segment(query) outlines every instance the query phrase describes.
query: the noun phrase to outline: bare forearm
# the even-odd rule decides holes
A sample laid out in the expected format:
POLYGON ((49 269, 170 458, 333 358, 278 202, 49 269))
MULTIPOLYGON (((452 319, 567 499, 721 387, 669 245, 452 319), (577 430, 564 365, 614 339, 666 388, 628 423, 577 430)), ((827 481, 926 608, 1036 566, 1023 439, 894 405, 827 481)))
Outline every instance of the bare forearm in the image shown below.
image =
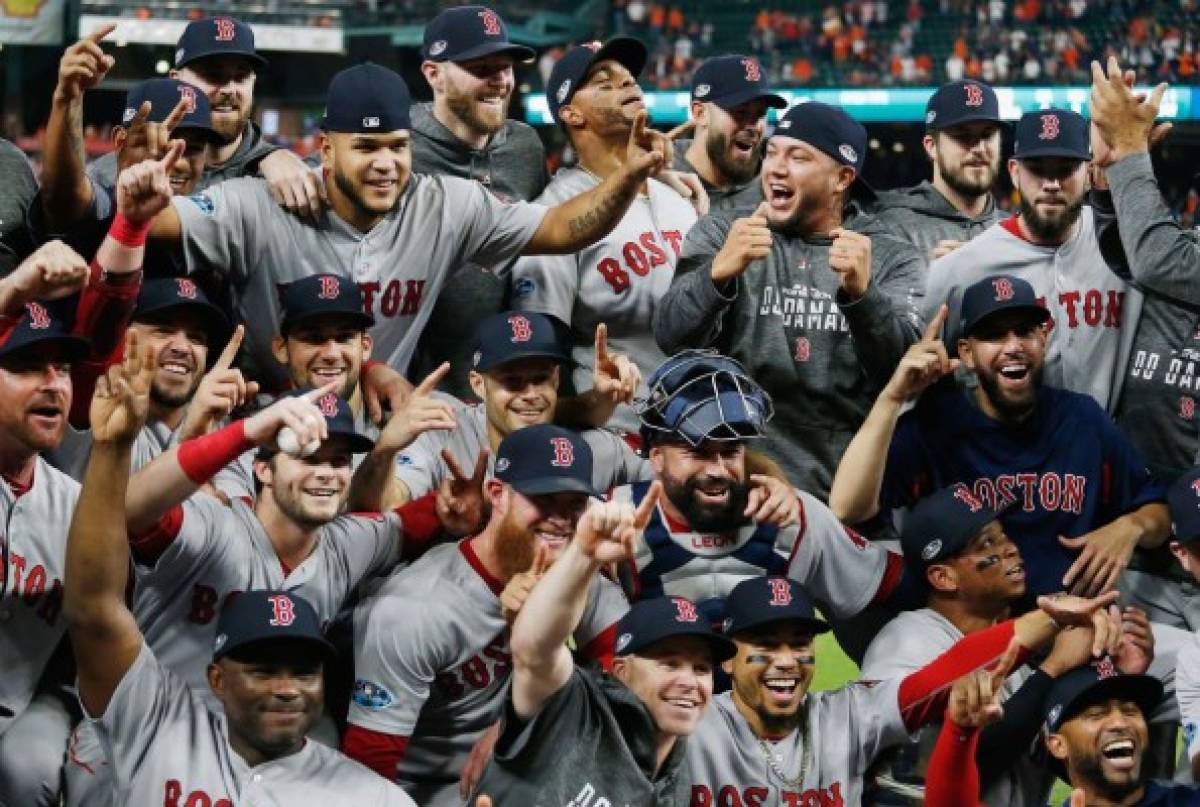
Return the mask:
POLYGON ((353 474, 348 500, 349 510, 356 512, 382 512, 388 496, 388 489, 393 476, 396 452, 372 452, 366 456, 353 474))
POLYGON ((861 427, 849 444, 836 471, 829 497, 829 507, 840 520, 857 524, 875 515, 880 509, 879 500, 888 452, 902 408, 885 393, 878 398, 861 427))
POLYGON ((596 242, 610 231, 623 216, 635 197, 642 182, 639 176, 626 168, 621 168, 596 187, 548 210, 523 254, 565 254, 578 251, 596 242))
POLYGON ((1145 504, 1137 510, 1123 516, 1122 520, 1126 521, 1129 527, 1137 536, 1137 545, 1144 548, 1153 548, 1161 546, 1170 533, 1170 518, 1167 506, 1160 502, 1145 504))
POLYGON ((560 397, 556 406, 554 420, 556 424, 572 429, 599 428, 605 426, 616 410, 616 405, 611 396, 603 395, 591 389, 578 395, 572 396, 560 397))
POLYGON ((136 534, 150 528, 173 507, 181 503, 197 491, 200 487, 185 474, 178 461, 179 446, 176 446, 153 460, 135 473, 125 497, 129 532, 136 534))
POLYGON ((85 174, 82 115, 82 98, 69 100, 56 97, 53 101, 46 132, 41 187, 47 223, 51 232, 61 231, 81 218, 92 200, 93 189, 85 174))
POLYGON ((577 625, 586 605, 589 584, 599 569, 599 565, 583 554, 572 542, 533 589, 515 621, 512 631, 511 647, 515 663, 533 670, 549 666, 577 625))
POLYGON ((129 559, 123 506, 129 479, 131 443, 98 442, 93 445, 68 535, 64 592, 65 613, 72 628, 90 626, 100 617, 118 607, 123 609, 129 559))
POLYGON ((1059 629, 1053 620, 1043 611, 1035 609, 1023 615, 1015 620, 1014 633, 1023 647, 1028 650, 1035 651, 1044 646, 1055 638, 1059 629))

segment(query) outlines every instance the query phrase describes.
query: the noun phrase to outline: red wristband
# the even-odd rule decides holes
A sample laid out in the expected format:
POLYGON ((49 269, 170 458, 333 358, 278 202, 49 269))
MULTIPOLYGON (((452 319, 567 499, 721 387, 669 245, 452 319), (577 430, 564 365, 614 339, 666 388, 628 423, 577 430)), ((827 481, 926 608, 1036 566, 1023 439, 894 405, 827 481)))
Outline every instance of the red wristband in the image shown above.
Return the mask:
POLYGON ((244 420, 239 420, 217 431, 183 442, 178 448, 177 459, 181 469, 188 478, 197 485, 202 485, 208 481, 227 465, 237 459, 240 455, 253 448, 255 444, 245 437, 244 420))
POLYGON ((401 518, 403 533, 402 559, 409 560, 419 557, 444 531, 436 509, 437 494, 435 490, 394 510, 401 518))
POLYGON ((108 235, 121 244, 127 247, 134 248, 144 246, 152 226, 153 220, 148 221, 140 225, 130 222, 119 210, 115 216, 108 235))

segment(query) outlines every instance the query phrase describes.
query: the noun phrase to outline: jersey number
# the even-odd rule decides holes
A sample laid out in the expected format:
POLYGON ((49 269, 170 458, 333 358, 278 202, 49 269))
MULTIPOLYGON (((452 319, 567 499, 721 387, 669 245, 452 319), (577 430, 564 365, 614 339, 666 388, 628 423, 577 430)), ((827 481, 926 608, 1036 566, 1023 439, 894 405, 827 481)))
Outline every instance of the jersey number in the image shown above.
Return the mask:
POLYGON ((451 697, 458 698, 466 694, 467 690, 483 690, 496 681, 502 681, 508 677, 512 670, 511 655, 507 650, 501 638, 497 636, 481 653, 466 661, 457 668, 438 675, 439 686, 451 697))

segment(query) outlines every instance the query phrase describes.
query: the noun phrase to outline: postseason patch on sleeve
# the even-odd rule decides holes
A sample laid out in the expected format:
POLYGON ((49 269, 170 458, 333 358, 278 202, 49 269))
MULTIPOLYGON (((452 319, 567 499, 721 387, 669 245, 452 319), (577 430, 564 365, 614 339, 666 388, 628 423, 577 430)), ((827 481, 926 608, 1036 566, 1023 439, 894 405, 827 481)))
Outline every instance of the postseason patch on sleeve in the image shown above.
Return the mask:
POLYGON ((215 210, 215 205, 212 199, 208 194, 201 192, 189 196, 188 199, 199 208, 202 213, 210 216, 214 214, 215 210))
POLYGON ((370 710, 381 710, 395 703, 395 698, 385 686, 363 679, 357 679, 354 686, 352 698, 355 704, 370 710))
POLYGON ((536 282, 529 278, 520 278, 515 281, 513 285, 513 291, 512 293, 514 298, 526 297, 531 295, 536 291, 537 287, 536 282))

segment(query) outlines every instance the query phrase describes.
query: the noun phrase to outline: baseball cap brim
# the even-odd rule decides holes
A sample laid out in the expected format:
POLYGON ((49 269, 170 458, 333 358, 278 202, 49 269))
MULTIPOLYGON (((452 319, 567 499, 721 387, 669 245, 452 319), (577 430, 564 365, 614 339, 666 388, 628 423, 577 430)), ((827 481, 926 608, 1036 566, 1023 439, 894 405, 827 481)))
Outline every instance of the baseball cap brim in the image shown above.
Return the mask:
POLYGON ((535 58, 536 52, 532 49, 523 45, 510 42, 486 42, 462 52, 454 54, 452 58, 428 59, 432 61, 451 61, 457 63, 500 53, 511 53, 518 62, 528 62, 535 58))
POLYGON ((176 69, 184 67, 197 61, 209 58, 227 56, 239 56, 248 58, 255 63, 258 68, 265 68, 269 63, 267 59, 254 51, 240 48, 235 49, 231 48, 210 51, 197 54, 175 65, 176 69))
POLYGON ((571 357, 564 352, 545 349, 534 349, 528 351, 508 354, 488 360, 482 360, 472 368, 478 372, 485 372, 518 360, 533 358, 544 358, 553 360, 563 364, 573 363, 571 357))
POLYGON ((248 658, 273 658, 276 654, 275 648, 282 644, 300 646, 307 645, 326 661, 337 658, 336 648, 327 639, 305 633, 290 634, 276 630, 269 636, 253 637, 237 643, 223 646, 213 654, 212 661, 216 662, 225 657, 233 657, 237 660, 248 658))
POLYGON ((630 643, 620 651, 619 655, 642 655, 668 640, 682 637, 695 636, 706 640, 712 650, 714 662, 721 663, 736 655, 737 649, 733 641, 711 629, 705 621, 689 624, 673 623, 659 631, 643 631, 643 635, 630 643))
POLYGON ((1013 155, 1019 161, 1040 158, 1062 158, 1078 160, 1086 162, 1091 160, 1091 154, 1064 147, 1048 146, 1032 148, 1013 155))
POLYGON ((232 329, 227 318, 221 310, 210 303, 198 300, 192 301, 178 300, 168 304, 134 311, 132 317, 134 321, 149 317, 157 318, 172 311, 191 311, 199 315, 203 327, 207 335, 210 360, 215 361, 216 356, 230 336, 232 329))
POLYGON ((56 345, 62 350, 65 358, 69 361, 78 361, 84 359, 90 353, 91 345, 89 341, 82 337, 67 333, 60 333, 44 336, 34 336, 30 331, 17 331, 0 348, 0 360, 32 348, 44 348, 50 345, 56 345))
POLYGON ((715 99, 692 99, 710 101, 725 110, 730 110, 757 99, 766 99, 770 108, 783 109, 788 106, 787 102, 781 95, 756 89, 748 89, 715 99))
POLYGON ((829 632, 832 628, 828 623, 820 619, 795 616, 774 616, 765 610, 761 616, 735 624, 731 624, 724 634, 730 637, 735 637, 744 633, 761 629, 767 626, 786 623, 796 625, 804 632, 817 634, 829 632))
POLYGON ((1136 703, 1147 718, 1157 708, 1163 697, 1164 693, 1162 682, 1153 676, 1141 674, 1120 674, 1096 682, 1076 694, 1065 703, 1057 723, 1049 727, 1051 731, 1055 731, 1089 705, 1112 698, 1136 703))
POLYGON ((318 310, 292 316, 285 316, 280 325, 280 333, 285 336, 297 325, 308 320, 320 317, 341 317, 351 321, 366 330, 374 326, 375 322, 374 317, 362 311, 350 310, 341 311, 333 310, 318 310))
POLYGON ((961 338, 966 338, 984 322, 997 315, 1016 312, 1026 314, 1030 320, 1040 323, 1046 323, 1051 317, 1049 310, 1041 306, 1015 302, 1010 305, 1001 305, 991 309, 973 320, 964 324, 960 331, 961 338))
POLYGON ((333 430, 331 429, 328 434, 328 439, 340 438, 346 441, 351 452, 355 454, 368 453, 374 449, 375 445, 374 441, 367 437, 355 431, 333 430))
POLYGON ((215 129, 210 126, 200 125, 188 123, 185 121, 177 125, 172 131, 172 135, 178 132, 187 130, 200 132, 209 143, 220 144, 224 142, 221 136, 215 129))
POLYGON ((962 124, 978 122, 987 122, 1003 124, 1004 120, 997 114, 989 114, 985 112, 978 112, 972 111, 965 113, 959 117, 951 120, 947 123, 938 123, 936 121, 928 127, 936 131, 940 131, 954 127, 962 124))
POLYGON ((566 476, 547 476, 528 479, 510 481, 509 484, 516 490, 524 495, 542 495, 558 493, 582 493, 592 497, 598 497, 599 495, 591 484, 584 481, 566 476))

